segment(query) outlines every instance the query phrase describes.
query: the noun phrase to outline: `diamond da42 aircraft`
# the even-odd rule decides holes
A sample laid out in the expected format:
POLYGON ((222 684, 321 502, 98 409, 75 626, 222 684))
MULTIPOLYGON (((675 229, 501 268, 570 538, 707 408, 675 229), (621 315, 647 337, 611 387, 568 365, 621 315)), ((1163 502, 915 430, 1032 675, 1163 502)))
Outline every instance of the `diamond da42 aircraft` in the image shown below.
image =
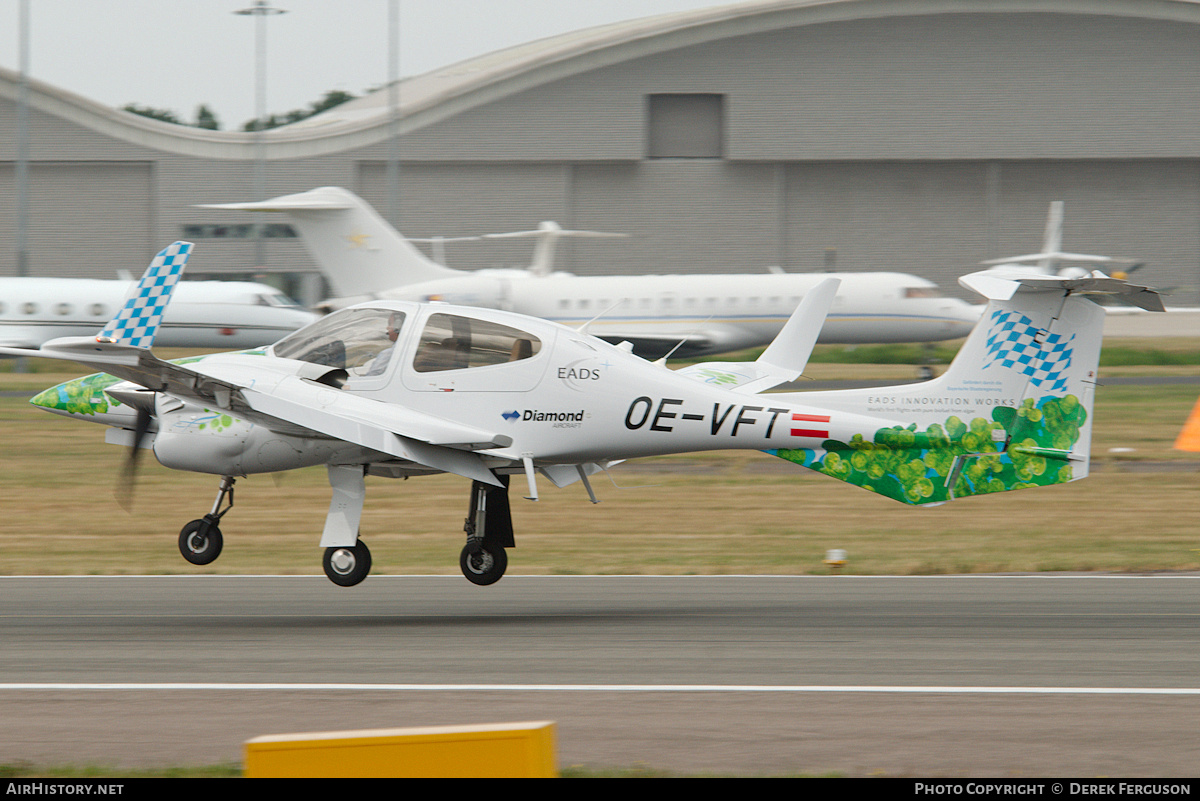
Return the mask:
POLYGON ((511 477, 536 501, 539 476, 559 488, 580 481, 595 502, 589 476, 629 458, 713 449, 757 449, 909 505, 935 504, 968 496, 1064 483, 1086 477, 1104 309, 1084 297, 1089 293, 1113 294, 1145 308, 1162 309, 1157 293, 1095 272, 1086 277, 974 274, 962 282, 990 298, 986 313, 944 375, 925 383, 855 390, 761 393, 800 376, 838 287, 834 277, 813 288, 757 362, 701 363, 675 371, 573 328, 507 311, 397 300, 371 301, 338 311, 266 348, 167 363, 148 349, 191 245, 178 241, 157 255, 126 307, 95 337, 57 339, 36 350, 0 349, 8 354, 73 360, 104 371, 45 390, 31 402, 52 412, 109 425, 108 442, 150 449, 164 466, 220 476, 219 491, 209 513, 183 526, 179 550, 193 564, 211 563, 222 548, 221 523, 231 507, 236 477, 325 464, 333 494, 321 539, 326 576, 341 586, 362 582, 370 570, 370 551, 358 537, 367 476, 402 477, 448 472, 472 481, 460 566, 467 579, 484 586, 501 578, 515 542, 507 493, 511 477))

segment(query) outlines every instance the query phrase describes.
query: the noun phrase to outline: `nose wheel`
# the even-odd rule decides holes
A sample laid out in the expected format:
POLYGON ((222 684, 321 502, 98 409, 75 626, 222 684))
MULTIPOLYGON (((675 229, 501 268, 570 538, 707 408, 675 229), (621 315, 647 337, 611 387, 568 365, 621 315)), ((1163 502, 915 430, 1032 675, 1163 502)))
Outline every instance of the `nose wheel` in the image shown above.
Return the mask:
POLYGON ((326 576, 335 584, 345 587, 354 586, 362 582, 367 576, 371 567, 371 553, 365 544, 360 539, 353 547, 331 547, 324 549, 323 566, 326 576))
POLYGON ((220 530, 215 521, 207 517, 191 521, 184 526, 179 535, 179 549, 185 560, 195 565, 206 565, 216 560, 223 548, 223 538, 220 530))
POLYGON ((225 475, 221 481, 217 498, 210 513, 200 519, 192 520, 184 526, 179 535, 178 544, 182 556, 190 563, 196 565, 206 565, 216 560, 220 554, 223 546, 223 538, 218 524, 221 519, 233 506, 233 487, 236 479, 225 475), (228 499, 228 506, 222 509, 222 504, 228 499))

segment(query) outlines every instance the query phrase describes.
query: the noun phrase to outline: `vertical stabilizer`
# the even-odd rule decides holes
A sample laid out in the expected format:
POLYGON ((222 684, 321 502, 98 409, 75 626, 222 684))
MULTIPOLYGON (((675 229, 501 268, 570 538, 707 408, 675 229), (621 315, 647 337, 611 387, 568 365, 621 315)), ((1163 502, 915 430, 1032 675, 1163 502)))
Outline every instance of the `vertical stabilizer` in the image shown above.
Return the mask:
POLYGON ((350 191, 337 187, 323 187, 304 192, 257 202, 202 205, 207 208, 283 213, 299 234, 304 244, 338 297, 372 296, 400 286, 464 274, 433 262, 408 241, 367 203, 350 191))
POLYGON ((899 501, 916 505, 941 503, 955 498, 1071 482, 1088 475, 1094 400, 1105 310, 1082 295, 1094 293, 1117 294, 1148 308, 1162 308, 1155 292, 1096 273, 1082 280, 1040 276, 1004 278, 983 271, 959 280, 990 299, 982 318, 944 375, 923 383, 836 392, 781 394, 773 397, 821 410, 826 421, 843 411, 889 421, 848 441, 825 440, 819 447, 772 450, 775 455, 899 501))
POLYGON ((100 331, 96 338, 98 342, 127 346, 144 349, 150 348, 161 324, 164 313, 189 258, 193 246, 191 242, 177 241, 158 253, 117 315, 100 331))
POLYGON ((1061 251, 1063 232, 1063 201, 1052 201, 1049 208, 1043 242, 1042 253, 1045 257, 1037 263, 1041 271, 1048 274, 1054 273, 1058 266, 1057 254, 1061 251))

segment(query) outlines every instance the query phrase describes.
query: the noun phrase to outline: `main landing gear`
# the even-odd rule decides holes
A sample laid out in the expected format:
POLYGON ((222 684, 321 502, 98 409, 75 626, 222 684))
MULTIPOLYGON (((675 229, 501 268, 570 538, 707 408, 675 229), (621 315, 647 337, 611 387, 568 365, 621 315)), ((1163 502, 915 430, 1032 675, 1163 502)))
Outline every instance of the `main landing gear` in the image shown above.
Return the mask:
POLYGON ((326 576, 334 583, 340 586, 347 587, 356 585, 365 579, 370 570, 372 562, 370 551, 362 541, 358 540, 353 547, 331 547, 324 549, 323 566, 326 576))
MULTIPOLYGON (((460 567, 464 576, 475 585, 485 586, 500 581, 507 569, 507 549, 515 546, 508 492, 509 476, 500 475, 501 486, 493 486, 476 481, 472 483, 468 515, 464 523, 466 542, 460 554, 460 567)), ((366 578, 372 566, 371 551, 356 536, 363 495, 363 474, 360 467, 349 470, 331 467, 330 472, 334 493, 330 517, 339 528, 330 546, 325 548, 322 562, 325 574, 335 584, 345 587, 355 586, 366 578), (353 545, 341 544, 353 540, 353 545)), ((219 522, 233 506, 233 488, 236 480, 230 476, 223 476, 211 511, 202 518, 190 521, 181 530, 178 541, 180 552, 187 561, 195 565, 208 565, 220 555, 223 545, 219 522)), ((331 524, 327 519, 327 533, 331 524)))
POLYGON ((505 573, 507 566, 506 548, 515 547, 508 495, 509 476, 503 474, 500 479, 504 486, 497 487, 474 481, 472 485, 469 512, 464 524, 467 540, 460 555, 460 567, 465 577, 474 584, 484 586, 497 582, 505 573))

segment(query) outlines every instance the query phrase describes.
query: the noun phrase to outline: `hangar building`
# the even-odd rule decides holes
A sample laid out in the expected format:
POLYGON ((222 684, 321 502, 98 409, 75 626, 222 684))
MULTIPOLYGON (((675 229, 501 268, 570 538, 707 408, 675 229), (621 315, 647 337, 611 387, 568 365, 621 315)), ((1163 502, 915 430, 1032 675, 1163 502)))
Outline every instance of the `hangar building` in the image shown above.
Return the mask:
MULTIPOLYGON (((152 253, 176 237, 198 242, 195 271, 313 273, 314 264, 285 226, 271 225, 265 247, 256 250, 251 225, 283 219, 193 207, 197 204, 252 200, 260 154, 266 198, 332 184, 363 195, 410 237, 459 236, 530 229, 543 219, 568 227, 630 233, 630 240, 573 240, 562 247, 559 268, 586 274, 838 269, 912 271, 957 292, 955 279, 985 259, 1037 251, 1050 201, 1065 201, 1065 248, 1145 260, 1148 284, 1186 287, 1172 302, 1200 302, 1200 1, 1176 0, 758 0, 578 31, 490 54, 400 82, 395 115, 388 88, 264 135, 206 131, 141 118, 33 81, 30 96, 30 274, 110 278, 116 268, 139 269, 152 253)), ((15 136, 5 135, 0 147, 0 275, 15 275, 15 136)), ((531 256, 528 239, 454 244, 446 255, 454 267, 520 266, 531 256)), ((16 131, 18 75, 0 70, 0 128, 16 131)))

